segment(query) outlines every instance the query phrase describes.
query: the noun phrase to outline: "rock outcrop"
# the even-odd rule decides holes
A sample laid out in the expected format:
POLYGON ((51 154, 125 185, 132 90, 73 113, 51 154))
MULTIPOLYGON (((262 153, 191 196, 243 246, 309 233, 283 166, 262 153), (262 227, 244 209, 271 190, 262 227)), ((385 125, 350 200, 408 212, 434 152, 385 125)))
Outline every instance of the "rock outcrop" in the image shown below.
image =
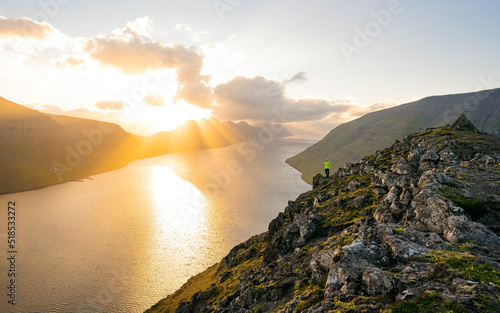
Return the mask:
MULTIPOLYGON (((364 158, 356 164, 347 164, 328 179, 316 175, 313 189, 301 195, 271 222, 268 231, 234 248, 218 266, 218 272, 211 286, 192 295, 184 287, 173 296, 161 301, 147 312, 280 312, 284 313, 307 312, 500 312, 500 138, 474 131, 461 116, 460 126, 431 129, 407 136, 389 147, 364 158), (185 301, 178 305, 171 305, 183 296, 185 301)), ((208 278, 202 273, 189 282, 191 286, 208 278)))
POLYGON ((479 131, 472 122, 469 121, 464 113, 461 113, 459 117, 453 124, 451 127, 451 128, 455 130, 459 130, 470 131, 479 132, 479 131))

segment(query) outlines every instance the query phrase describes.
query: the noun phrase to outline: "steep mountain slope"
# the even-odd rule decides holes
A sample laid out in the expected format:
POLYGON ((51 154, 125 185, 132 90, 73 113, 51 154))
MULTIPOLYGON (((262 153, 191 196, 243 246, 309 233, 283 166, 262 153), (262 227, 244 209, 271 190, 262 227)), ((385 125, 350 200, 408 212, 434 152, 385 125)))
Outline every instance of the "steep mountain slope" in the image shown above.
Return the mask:
POLYGON ((318 174, 314 178, 314 188, 290 202, 283 212, 269 224, 269 230, 233 248, 221 262, 192 278, 177 292, 160 301, 146 312, 278 312, 283 313, 370 312, 374 313, 431 312, 500 312, 500 306, 500 173, 500 138, 489 134, 480 133, 464 116, 451 127, 431 129, 407 136, 385 149, 367 157, 355 164, 347 164, 328 179, 318 174))
POLYGON ((323 162, 327 157, 332 165, 332 169, 336 169, 349 162, 355 162, 365 155, 370 154, 391 144, 395 139, 403 137, 407 134, 419 131, 431 127, 444 126, 458 118, 459 113, 465 112, 469 118, 480 130, 500 135, 500 89, 494 89, 480 92, 430 97, 414 102, 368 114, 360 118, 338 126, 320 141, 297 155, 287 160, 287 163, 301 172, 305 182, 311 182, 314 174, 322 170, 323 162))
MULTIPOLYGON (((0 194, 36 188, 80 178, 121 167, 134 160, 177 151, 225 147, 252 138, 256 138, 267 131, 262 128, 251 126, 243 122, 237 124, 230 122, 222 123, 213 117, 209 120, 189 121, 169 132, 161 132, 149 137, 137 136, 124 131, 119 125, 92 120, 65 116, 44 114, 4 99, 0 97, 0 194)), ((276 136, 282 136, 277 132, 276 136)))
POLYGON ((84 119, 44 114, 14 103, 0 97, 0 194, 45 186, 117 168, 139 157, 134 151, 141 143, 139 138, 126 132, 118 126, 113 124, 84 119))

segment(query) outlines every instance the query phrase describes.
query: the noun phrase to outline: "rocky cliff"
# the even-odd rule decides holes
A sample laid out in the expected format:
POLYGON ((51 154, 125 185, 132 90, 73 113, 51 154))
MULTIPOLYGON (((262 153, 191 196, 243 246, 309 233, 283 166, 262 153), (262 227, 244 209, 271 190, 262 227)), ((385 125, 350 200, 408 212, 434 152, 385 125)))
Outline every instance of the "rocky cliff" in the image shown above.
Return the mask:
POLYGON ((288 159, 287 163, 301 172, 304 180, 310 183, 314 175, 321 170, 325 158, 329 159, 332 165, 332 169, 338 169, 346 163, 355 162, 365 155, 371 154, 390 145, 396 139, 402 138, 407 134, 418 132, 431 127, 442 127, 456 120, 460 113, 466 113, 469 119, 482 131, 500 135, 500 89, 493 89, 470 93, 426 97, 424 99, 371 113, 349 122, 343 124, 335 128, 320 141, 295 156, 288 159))
POLYGON ((270 223, 268 232, 256 236, 237 246, 219 263, 189 280, 180 290, 155 305, 146 312, 281 312, 285 313, 312 312, 500 312, 500 138, 480 132, 463 116, 452 126, 425 130, 408 136, 354 164, 346 164, 329 179, 317 174, 312 190, 301 195, 270 223))

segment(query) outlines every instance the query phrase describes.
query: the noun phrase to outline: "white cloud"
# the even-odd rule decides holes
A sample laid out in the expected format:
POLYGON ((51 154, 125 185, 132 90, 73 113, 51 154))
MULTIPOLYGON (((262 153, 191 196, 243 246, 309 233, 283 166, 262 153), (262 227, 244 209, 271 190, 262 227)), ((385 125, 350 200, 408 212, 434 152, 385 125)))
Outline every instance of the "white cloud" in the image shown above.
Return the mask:
POLYGON ((86 62, 82 59, 70 56, 65 55, 60 59, 56 61, 55 62, 54 66, 57 68, 74 67, 85 63, 86 62))
POLYGON ((49 36, 55 32, 54 28, 49 24, 45 22, 39 23, 30 19, 26 17, 12 18, 7 18, 0 15, 0 36, 16 36, 30 38, 43 39, 49 36))
POLYGON ((292 83, 303 83, 307 81, 307 77, 305 73, 304 72, 300 72, 296 74, 291 78, 289 79, 285 79, 283 83, 284 85, 292 83))
POLYGON ((127 27, 120 36, 116 31, 114 35, 105 37, 103 36, 88 40, 86 49, 90 56, 99 61, 103 64, 112 66, 120 69, 126 74, 132 74, 143 73, 149 70, 156 69, 167 68, 175 70, 177 76, 178 88, 174 101, 183 99, 187 102, 203 108, 207 108, 212 104, 213 100, 212 88, 207 85, 210 79, 209 76, 201 75, 204 63, 204 57, 194 48, 189 48, 178 44, 168 45, 160 43, 133 31, 128 31, 130 27, 127 27))
POLYGON ((350 105, 336 104, 324 99, 308 98, 302 98, 292 99, 287 96, 284 84, 274 80, 269 80, 261 76, 251 78, 239 76, 223 84, 216 86, 214 91, 216 104, 214 107, 214 114, 222 119, 237 120, 271 121, 276 118, 279 111, 285 117, 287 122, 306 121, 320 120, 335 112, 344 112, 350 109, 350 105))
POLYGON ((142 99, 142 102, 149 105, 157 107, 163 106, 165 103, 163 96, 159 95, 148 95, 142 99))
POLYGON ((119 100, 109 101, 102 100, 97 102, 96 101, 95 105, 98 109, 105 110, 109 110, 118 111, 124 109, 125 106, 123 102, 119 100))

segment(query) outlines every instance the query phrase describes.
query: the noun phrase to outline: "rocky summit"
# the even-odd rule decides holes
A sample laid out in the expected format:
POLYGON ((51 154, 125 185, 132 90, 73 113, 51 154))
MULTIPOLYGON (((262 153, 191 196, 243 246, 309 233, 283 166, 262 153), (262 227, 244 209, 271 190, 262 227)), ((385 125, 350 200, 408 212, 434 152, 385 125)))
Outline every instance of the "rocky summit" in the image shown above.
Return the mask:
POLYGON ((270 223, 268 232, 256 236, 233 248, 221 262, 192 278, 178 291, 154 305, 146 312, 279 312, 286 313, 307 312, 311 313, 330 312, 500 312, 500 138, 480 132, 463 116, 452 126, 430 129, 406 136, 389 147, 364 158, 355 164, 347 164, 328 179, 316 174, 313 189, 294 200, 270 223))

